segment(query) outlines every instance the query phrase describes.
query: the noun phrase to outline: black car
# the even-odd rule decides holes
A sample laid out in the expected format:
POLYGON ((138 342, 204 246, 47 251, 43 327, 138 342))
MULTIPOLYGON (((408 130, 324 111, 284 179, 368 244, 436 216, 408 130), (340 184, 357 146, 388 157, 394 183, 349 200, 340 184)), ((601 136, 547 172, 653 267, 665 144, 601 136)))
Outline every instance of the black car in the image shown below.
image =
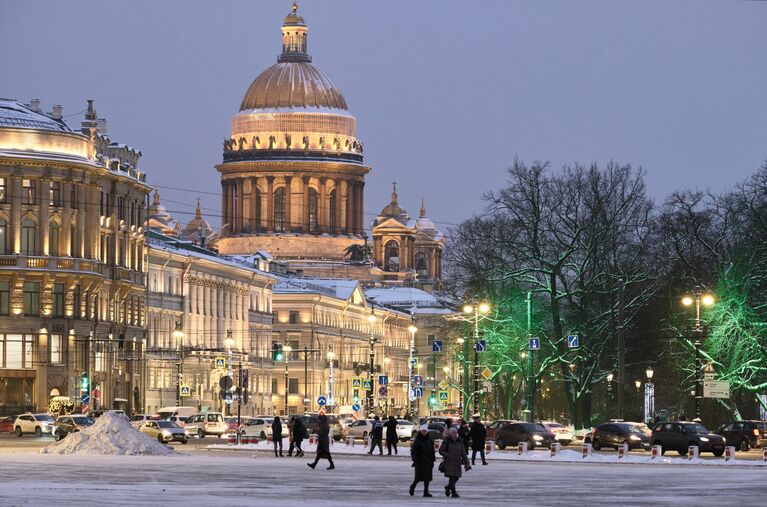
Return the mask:
POLYGON ((495 438, 496 444, 500 449, 504 449, 508 446, 515 446, 522 442, 528 442, 528 449, 532 449, 537 446, 548 447, 553 443, 557 442, 555 434, 540 424, 532 423, 519 422, 506 424, 498 428, 495 433, 495 438))
POLYGON ((720 435, 711 433, 701 423, 678 421, 674 422, 657 423, 653 428, 653 434, 651 439, 652 445, 661 445, 663 454, 668 450, 675 450, 681 455, 686 455, 690 446, 698 446, 700 452, 711 452, 716 456, 723 456, 726 443, 725 439, 720 435))
POLYGON ((630 423, 619 422, 601 424, 594 429, 591 438, 591 442, 594 450, 599 450, 603 447, 612 447, 616 449, 622 444, 627 444, 629 449, 649 449, 650 445, 650 440, 646 433, 637 426, 630 423))
POLYGON ((746 421, 736 421, 722 426, 718 429, 717 433, 722 435, 730 445, 735 446, 742 451, 747 451, 752 447, 756 448, 762 445, 762 441, 767 435, 767 421, 748 420, 746 421))
POLYGON ((90 417, 79 415, 71 415, 69 416, 60 416, 55 422, 53 426, 52 433, 54 440, 58 441, 65 437, 69 434, 78 432, 82 429, 88 427, 96 422, 90 417))

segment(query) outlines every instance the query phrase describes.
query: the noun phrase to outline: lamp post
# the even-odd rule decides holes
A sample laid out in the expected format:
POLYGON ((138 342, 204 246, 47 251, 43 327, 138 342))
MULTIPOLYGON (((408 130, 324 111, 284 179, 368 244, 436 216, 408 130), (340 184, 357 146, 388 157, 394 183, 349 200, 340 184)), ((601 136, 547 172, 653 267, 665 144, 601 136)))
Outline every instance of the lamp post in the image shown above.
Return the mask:
POLYGON ((654 374, 653 368, 648 367, 645 373, 646 373, 647 382, 645 384, 644 413, 646 423, 649 424, 654 420, 654 385, 651 381, 654 374))
MULTIPOLYGON (((231 328, 226 330, 226 338, 224 342, 228 352, 227 371, 227 375, 231 380, 233 379, 232 358, 232 348, 234 345, 234 341, 232 337, 232 332, 231 328)), ((231 415, 231 396, 227 394, 225 401, 229 407, 228 411, 228 415, 231 415)), ((231 394, 231 388, 230 391, 231 394)))
POLYGON ((412 322, 408 328, 410 335, 410 341, 408 366, 408 390, 407 395, 408 419, 414 419, 413 403, 416 399, 414 391, 413 381, 414 373, 415 359, 414 355, 415 351, 415 335, 417 331, 417 328, 412 322))
POLYGON ((370 324, 370 334, 369 343, 370 347, 369 358, 369 373, 368 377, 370 388, 367 394, 367 415, 372 413, 374 405, 374 388, 373 381, 374 359, 376 338, 374 333, 375 329, 375 325, 377 318, 372 309, 371 310, 371 314, 367 317, 370 324))
POLYGON ((292 350, 291 346, 286 343, 283 347, 285 364, 284 377, 285 381, 284 388, 284 415, 287 419, 288 414, 289 396, 289 378, 288 361, 289 355, 292 350))
POLYGON ((612 400, 612 382, 614 378, 614 375, 611 371, 606 377, 606 379, 608 383, 607 387, 607 391, 608 405, 611 404, 612 400))
POLYGON ((481 303, 477 304, 468 304, 463 307, 464 314, 471 314, 473 322, 474 344, 473 379, 473 413, 479 413, 479 366, 478 361, 479 323, 480 315, 487 314, 490 310, 490 305, 486 303, 481 303))
POLYGON ((694 335, 695 359, 695 418, 700 418, 701 401, 703 396, 701 353, 701 348, 702 342, 705 337, 705 328, 701 326, 701 305, 706 306, 711 306, 715 303, 715 299, 713 295, 708 293, 703 293, 699 287, 696 287, 692 294, 683 296, 681 303, 685 306, 690 306, 695 305, 695 314, 694 327, 692 331, 694 335))
MULTIPOLYGON (((387 388, 387 394, 388 395, 384 396, 383 404, 382 405, 379 392, 379 406, 383 405, 383 413, 388 415, 389 409, 389 401, 388 386, 387 388)), ((382 375, 386 375, 388 378, 389 372, 389 366, 391 362, 391 358, 387 356, 383 358, 382 375)))
POLYGON ((181 320, 177 320, 175 326, 175 330, 173 331, 173 335, 176 341, 177 347, 177 378, 176 401, 176 406, 181 406, 181 390, 183 382, 183 342, 184 334, 182 328, 181 320))
POLYGON ((331 407, 335 405, 334 398, 334 368, 333 363, 335 354, 331 349, 327 353, 327 357, 329 364, 329 374, 328 399, 328 403, 331 407))

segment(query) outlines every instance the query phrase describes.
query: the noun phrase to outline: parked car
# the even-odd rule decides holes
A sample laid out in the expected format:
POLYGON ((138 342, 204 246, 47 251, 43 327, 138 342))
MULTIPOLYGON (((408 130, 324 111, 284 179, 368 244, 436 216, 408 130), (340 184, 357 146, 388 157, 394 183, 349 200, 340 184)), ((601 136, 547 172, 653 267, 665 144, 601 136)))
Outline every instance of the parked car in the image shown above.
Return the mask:
POLYGON ((14 424, 14 431, 17 437, 21 437, 24 433, 34 433, 36 437, 40 437, 46 433, 51 433, 55 420, 50 414, 38 414, 26 413, 16 417, 14 424))
POLYGON ((80 415, 59 416, 53 425, 52 433, 54 440, 58 441, 65 437, 69 434, 78 432, 82 429, 90 426, 95 423, 95 420, 89 417, 80 415))
POLYGON ((436 422, 434 423, 428 424, 428 433, 432 440, 439 440, 443 439, 443 434, 445 430, 445 423, 436 422))
MULTIPOLYGON (((308 412, 298 417, 300 417, 309 434, 316 434, 318 430, 319 424, 319 413, 308 413, 308 412)), ((338 416, 334 414, 327 414, 328 420, 330 427, 330 433, 336 442, 341 439, 343 435, 343 429, 338 419, 338 416)))
POLYGON ((566 446, 570 444, 575 438, 572 429, 559 423, 552 421, 542 421, 541 424, 549 430, 555 434, 557 440, 561 445, 566 446))
POLYGON ((489 440, 495 440, 496 436, 496 432, 498 428, 504 425, 518 422, 514 420, 507 420, 503 419, 501 420, 497 420, 491 423, 486 424, 487 438, 489 440))
POLYGON ((12 433, 14 430, 14 423, 17 416, 7 416, 5 417, 0 417, 0 433, 12 433))
POLYGON ((363 438, 367 437, 370 433, 372 429, 372 419, 360 419, 347 427, 344 434, 346 437, 351 436, 355 438, 363 438))
POLYGON ((187 406, 171 406, 169 407, 164 407, 160 408, 157 412, 159 419, 167 420, 171 420, 172 416, 179 416, 185 418, 187 418, 198 413, 197 407, 187 406))
POLYGON ((767 436, 767 422, 755 420, 747 420, 743 421, 735 421, 720 427, 716 432, 723 436, 729 444, 735 446, 741 451, 748 451, 751 447, 756 448, 764 445, 763 441, 767 436))
POLYGON ((185 429, 171 421, 165 420, 150 420, 140 427, 139 431, 146 434, 151 437, 156 439, 161 443, 165 443, 173 441, 178 441, 184 444, 188 443, 189 436, 185 429))
POLYGON ((597 426, 593 431, 591 438, 591 442, 594 450, 599 450, 603 447, 612 447, 616 449, 622 444, 627 444, 629 449, 649 449, 650 445, 650 440, 647 434, 638 426, 634 424, 625 422, 616 422, 614 423, 605 423, 597 426))
POLYGON ((241 428, 245 426, 249 422, 251 418, 246 416, 240 417, 240 421, 238 424, 238 419, 235 415, 234 417, 228 416, 225 420, 227 427, 227 432, 233 433, 238 431, 241 428))
POLYGON ((719 456, 723 455, 726 444, 725 438, 720 435, 712 433, 700 423, 678 421, 674 422, 657 423, 653 428, 652 445, 660 445, 663 453, 668 450, 675 450, 681 455, 685 455, 688 451, 688 447, 694 445, 699 447, 699 452, 712 452, 715 456, 719 456))
POLYGON ((137 414, 130 417, 129 422, 134 428, 138 429, 142 426, 148 421, 153 420, 157 420, 159 417, 155 415, 143 414, 137 414))
POLYGON ((508 446, 516 446, 520 442, 528 442, 528 449, 533 449, 537 446, 549 447, 552 443, 556 442, 556 437, 554 433, 546 429, 542 424, 532 423, 515 422, 515 423, 506 424, 497 429, 495 435, 495 440, 498 447, 502 449, 508 446))
MULTIPOLYGON (((271 426, 273 419, 257 417, 249 420, 247 424, 242 426, 239 431, 239 435, 255 436, 263 440, 266 440, 267 436, 272 434, 271 426)), ((283 424, 283 435, 287 436, 288 432, 287 425, 283 424)))
POLYGON ((127 416, 123 410, 102 409, 90 411, 87 416, 93 419, 96 419, 102 415, 107 412, 114 412, 120 414, 125 417, 127 418, 127 416))
POLYGON ((221 437, 226 433, 227 429, 223 415, 219 412, 202 412, 193 415, 188 418, 185 428, 189 435, 196 435, 200 438, 210 435, 216 435, 221 437))
POLYGON ((410 440, 419 429, 411 421, 402 419, 397 419, 397 433, 399 441, 406 441, 410 440))

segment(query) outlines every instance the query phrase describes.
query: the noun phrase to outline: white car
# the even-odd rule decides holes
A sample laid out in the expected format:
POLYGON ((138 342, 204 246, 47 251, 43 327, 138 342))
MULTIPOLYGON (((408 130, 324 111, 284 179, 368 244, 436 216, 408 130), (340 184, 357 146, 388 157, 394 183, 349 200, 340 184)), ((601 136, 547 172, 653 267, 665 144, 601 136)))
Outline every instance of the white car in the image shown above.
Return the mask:
POLYGON ((36 437, 40 437, 46 433, 51 434, 55 422, 55 418, 48 414, 37 414, 27 413, 18 416, 14 423, 14 431, 17 437, 21 437, 24 433, 34 433, 36 437))
POLYGON ((562 445, 566 446, 575 440, 575 437, 572 429, 559 423, 552 421, 543 421, 540 423, 550 431, 554 433, 557 441, 562 445))
MULTIPOLYGON (((263 440, 272 436, 272 430, 271 426, 273 422, 273 417, 257 417, 252 419, 239 430, 240 435, 255 436, 263 440)), ((284 421, 282 427, 282 437, 286 439, 289 435, 289 429, 284 421)))
POLYGON ((402 441, 406 441, 410 440, 413 436, 419 429, 415 424, 408 420, 398 419, 397 422, 397 431, 398 439, 402 441))
POLYGON ((172 441, 178 441, 183 444, 187 444, 189 439, 188 433, 174 422, 166 420, 150 420, 140 427, 139 431, 157 439, 161 443, 166 443, 172 441))
POLYGON ((355 439, 360 438, 364 438, 368 436, 372 430, 372 424, 373 420, 367 419, 361 419, 349 425, 346 429, 344 433, 346 437, 353 436, 355 439))
POLYGON ((189 417, 185 427, 189 435, 196 435, 200 438, 210 435, 218 435, 220 438, 224 436, 227 430, 227 426, 224 420, 223 414, 219 412, 201 412, 189 417))
POLYGON ((155 416, 147 414, 138 414, 129 418, 130 425, 137 429, 138 429, 142 426, 148 421, 158 419, 158 416, 155 416))

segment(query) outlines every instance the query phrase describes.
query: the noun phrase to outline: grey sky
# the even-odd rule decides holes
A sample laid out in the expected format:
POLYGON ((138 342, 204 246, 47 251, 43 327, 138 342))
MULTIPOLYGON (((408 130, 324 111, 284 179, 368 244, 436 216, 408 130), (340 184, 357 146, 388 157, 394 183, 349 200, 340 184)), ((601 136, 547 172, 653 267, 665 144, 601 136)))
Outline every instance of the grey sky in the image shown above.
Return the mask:
MULTIPOLYGON (((767 35, 767 2, 635 1, 335 1, 303 0, 298 8, 309 24, 309 49, 316 63, 339 84, 358 123, 358 134, 365 142, 365 162, 373 167, 366 188, 366 212, 377 213, 388 201, 392 180, 397 179, 401 203, 415 216, 422 195, 432 220, 444 223, 459 222, 482 208, 481 193, 502 184, 513 158, 550 160, 555 167, 571 161, 603 163, 611 159, 644 167, 651 193, 658 201, 675 188, 686 186, 722 190, 752 173, 767 156, 767 35)), ((280 26, 291 1, 18 1, 0 0, 0 96, 23 100, 40 98, 48 111, 53 104, 64 104, 64 115, 82 111, 87 97, 94 97, 99 115, 108 118, 111 138, 141 148, 150 183, 209 192, 221 190, 215 164, 221 161, 221 145, 248 84, 275 60, 280 50, 280 26)), ((163 202, 185 223, 197 193, 163 190, 163 202)), ((211 223, 218 225, 219 197, 200 193, 211 223)))

